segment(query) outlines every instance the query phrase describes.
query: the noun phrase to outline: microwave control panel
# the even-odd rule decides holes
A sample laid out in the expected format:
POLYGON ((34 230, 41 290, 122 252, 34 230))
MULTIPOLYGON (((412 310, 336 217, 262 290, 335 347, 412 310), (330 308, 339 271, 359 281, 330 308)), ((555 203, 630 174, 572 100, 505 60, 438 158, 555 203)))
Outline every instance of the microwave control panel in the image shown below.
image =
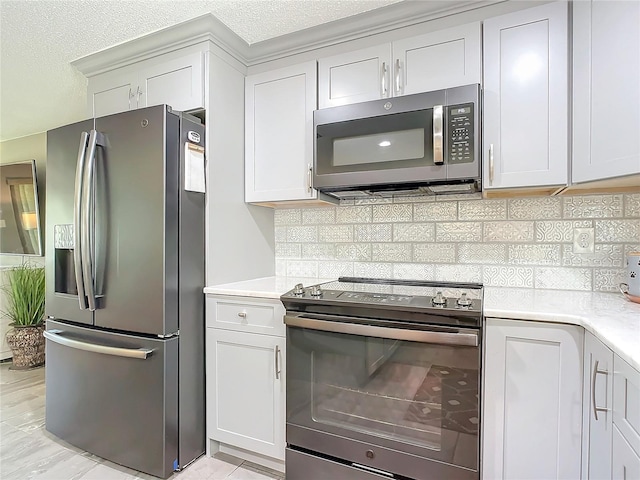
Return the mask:
POLYGON ((474 156, 474 105, 471 103, 459 105, 448 106, 448 124, 447 133, 448 147, 448 163, 455 164, 473 162, 474 156))

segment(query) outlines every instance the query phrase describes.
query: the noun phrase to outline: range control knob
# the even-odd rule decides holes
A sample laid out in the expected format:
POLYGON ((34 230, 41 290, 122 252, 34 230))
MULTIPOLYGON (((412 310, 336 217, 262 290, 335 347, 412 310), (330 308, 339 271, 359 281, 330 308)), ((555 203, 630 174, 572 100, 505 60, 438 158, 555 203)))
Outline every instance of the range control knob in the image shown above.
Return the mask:
POLYGON ((472 302, 473 301, 468 298, 467 297, 467 293, 462 293, 460 297, 458 298, 457 302, 457 306, 467 308, 472 306, 472 302))
POLYGON ((323 292, 322 291, 319 285, 315 285, 311 287, 310 291, 310 295, 316 297, 317 297, 321 296, 323 292))
POLYGON ((442 292, 438 291, 435 296, 432 300, 432 304, 433 306, 442 307, 446 305, 446 300, 443 296, 442 292))
POLYGON ((296 295, 304 295, 304 291, 303 284, 301 283, 297 283, 299 284, 296 284, 293 290, 293 294, 296 295))

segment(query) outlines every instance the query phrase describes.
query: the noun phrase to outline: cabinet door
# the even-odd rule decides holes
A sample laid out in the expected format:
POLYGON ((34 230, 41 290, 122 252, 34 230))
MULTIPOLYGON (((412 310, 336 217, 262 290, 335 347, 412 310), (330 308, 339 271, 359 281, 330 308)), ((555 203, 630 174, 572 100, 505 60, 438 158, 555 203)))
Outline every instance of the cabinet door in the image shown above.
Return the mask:
POLYGON ((581 477, 582 360, 583 331, 580 327, 525 321, 487 319, 485 347, 483 410, 483 479, 576 479, 581 477))
POLYGON ((590 333, 585 333, 585 348, 584 389, 583 401, 584 405, 583 414, 584 418, 583 423, 584 434, 583 451, 583 479, 596 480, 608 479, 611 475, 611 446, 613 425, 612 421, 613 389, 613 353, 590 333))
POLYGON ((581 182, 640 173, 640 81, 640 1, 573 1, 573 137, 572 182, 581 182))
POLYGON ((133 108, 137 108, 137 99, 136 95, 137 81, 136 75, 129 72, 125 73, 116 71, 99 75, 89 79, 88 92, 88 112, 91 117, 99 117, 127 111, 133 108))
POLYGON ((616 426, 614 426, 613 433, 613 456, 611 478, 614 480, 635 480, 640 479, 640 458, 623 436, 616 426))
POLYGON ((208 437, 217 441, 284 461, 285 397, 285 338, 208 328, 206 336, 207 352, 207 427, 208 437))
POLYGON ((317 193, 311 186, 311 170, 313 162, 313 112, 316 107, 316 61, 246 77, 245 92, 246 123, 245 136, 245 201, 256 202, 312 199, 317 197, 317 193))
POLYGON ((613 421, 617 428, 627 440, 637 455, 640 455, 640 372, 636 370, 626 362, 616 355, 614 359, 613 404, 613 421))
POLYGON ((567 2, 556 2, 488 19, 484 23, 484 172, 483 189, 493 188, 562 185, 567 184, 568 158, 568 44, 567 2))
POLYGON ((480 23, 477 22, 410 38, 393 42, 393 95, 400 95, 417 93, 475 83, 481 83, 481 36, 480 23))
POLYGON ((193 54, 171 60, 159 62, 150 60, 144 63, 140 71, 139 78, 140 85, 138 107, 151 106, 162 104, 168 104, 176 111, 187 111, 204 107, 204 80, 203 55, 200 51, 193 54))
POLYGON ((318 60, 318 98, 319 108, 324 108, 383 98, 391 96, 391 44, 386 44, 325 58, 318 60))

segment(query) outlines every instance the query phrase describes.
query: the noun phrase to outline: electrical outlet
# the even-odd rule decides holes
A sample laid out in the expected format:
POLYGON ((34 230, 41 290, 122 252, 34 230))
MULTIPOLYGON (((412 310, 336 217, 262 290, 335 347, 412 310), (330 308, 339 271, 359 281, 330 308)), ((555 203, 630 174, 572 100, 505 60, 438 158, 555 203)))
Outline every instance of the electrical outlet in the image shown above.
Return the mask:
POLYGON ((594 228, 577 228, 573 230, 573 253, 594 253, 594 228))

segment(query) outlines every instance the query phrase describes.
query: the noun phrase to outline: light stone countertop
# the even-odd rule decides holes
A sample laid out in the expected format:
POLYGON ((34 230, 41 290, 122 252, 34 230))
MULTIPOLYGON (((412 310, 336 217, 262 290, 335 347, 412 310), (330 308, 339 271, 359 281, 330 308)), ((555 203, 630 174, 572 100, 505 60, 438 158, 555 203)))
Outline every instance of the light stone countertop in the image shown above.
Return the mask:
MULTIPOLYGON (((625 299, 621 294, 562 290, 548 290, 517 288, 484 287, 484 314, 486 318, 498 318, 541 321, 576 325, 581 326, 594 335, 635 369, 640 370, 640 306, 625 299)), ((280 277, 273 276, 245 281, 206 287, 203 292, 210 294, 276 299, 299 283, 306 286, 331 281, 331 279, 280 277)))

